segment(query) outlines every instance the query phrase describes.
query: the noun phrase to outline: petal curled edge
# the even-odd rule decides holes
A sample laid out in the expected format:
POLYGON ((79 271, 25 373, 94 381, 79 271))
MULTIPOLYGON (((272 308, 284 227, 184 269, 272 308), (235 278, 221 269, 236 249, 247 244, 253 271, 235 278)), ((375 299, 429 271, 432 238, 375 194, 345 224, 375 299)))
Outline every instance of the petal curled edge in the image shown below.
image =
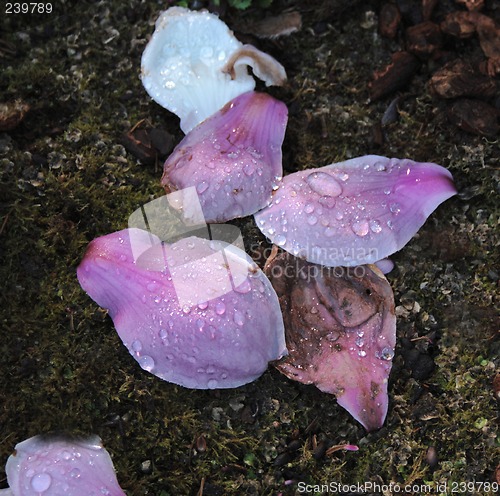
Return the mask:
POLYGON ((285 104, 264 93, 250 92, 237 97, 191 131, 179 144, 165 163, 162 184, 168 192, 195 187, 198 195, 206 222, 221 222, 253 214, 271 202, 273 190, 277 188, 282 178, 282 145, 286 128, 288 112, 285 104))
POLYGON ((56 496, 69 493, 73 496, 87 496, 91 494, 105 494, 111 496, 126 496, 118 483, 110 455, 103 447, 99 436, 93 436, 88 439, 74 439, 58 435, 38 435, 17 444, 13 453, 8 459, 6 466, 7 477, 11 492, 15 496, 56 496))
POLYGON ((449 170, 433 163, 420 163, 407 159, 396 159, 372 155, 361 157, 315 169, 301 171, 284 177, 281 187, 273 194, 273 202, 254 216, 261 231, 274 243, 293 254, 311 262, 331 266, 353 266, 376 262, 399 250, 409 241, 439 204, 457 193, 449 170))
POLYGON ((135 229, 128 229, 98 238, 92 241, 78 269, 78 277, 82 287, 96 303, 107 309, 124 344, 143 369, 167 381, 190 388, 205 389, 238 387, 254 380, 266 370, 269 362, 286 354, 283 322, 276 294, 267 278, 243 251, 231 245, 192 236, 170 244, 157 243, 148 232, 135 229), (133 255, 141 251, 132 249, 131 243, 144 242, 145 248, 152 238, 152 244, 135 260, 133 255))
POLYGON ((255 80, 248 72, 247 66, 253 67, 256 75, 265 80, 266 84, 281 84, 286 75, 282 66, 270 56, 259 51, 254 47, 242 45, 225 24, 217 16, 206 11, 193 11, 180 7, 171 7, 162 13, 157 20, 155 30, 142 56, 141 67, 141 79, 148 94, 158 103, 181 118, 181 128, 186 134, 198 124, 224 106, 227 102, 243 93, 253 90, 255 86, 255 80))

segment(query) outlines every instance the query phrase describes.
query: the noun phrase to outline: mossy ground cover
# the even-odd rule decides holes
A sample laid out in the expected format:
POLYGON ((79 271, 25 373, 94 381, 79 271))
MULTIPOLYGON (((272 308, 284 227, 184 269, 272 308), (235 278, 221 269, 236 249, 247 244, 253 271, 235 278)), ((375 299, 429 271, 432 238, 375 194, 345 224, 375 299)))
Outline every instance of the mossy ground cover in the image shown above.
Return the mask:
MULTIPOLYGON (((461 194, 439 207, 412 242, 394 257, 396 268, 388 277, 395 291, 398 319, 398 343, 390 384, 390 407, 385 427, 369 436, 335 401, 312 386, 300 386, 271 369, 254 383, 234 390, 192 391, 164 382, 142 371, 121 343, 110 320, 78 286, 75 270, 92 238, 126 227, 128 216, 140 206, 164 193, 159 185, 162 164, 143 165, 121 145, 123 134, 143 118, 182 139, 177 119, 149 100, 139 81, 140 57, 157 15, 167 5, 158 1, 56 1, 51 14, 2 15, 0 22, 0 93, 2 102, 22 99, 32 107, 24 121, 13 130, 0 134, 1 355, 0 368, 0 488, 7 485, 1 468, 17 442, 39 433, 61 430, 79 434, 98 433, 112 456, 121 486, 131 495, 166 495, 296 494, 298 481, 313 484, 373 482, 388 484, 490 481, 499 462, 498 405, 490 383, 499 367, 498 302, 498 173, 500 154, 498 139, 466 134, 448 123, 443 104, 429 94, 425 67, 402 93, 397 120, 385 127, 383 144, 373 138, 373 131, 392 98, 370 103, 367 88, 373 72, 387 63, 398 42, 385 41, 377 34, 376 19, 380 2, 357 2, 355 8, 337 13, 337 2, 273 2, 270 12, 277 13, 286 6, 296 6, 303 14, 303 29, 287 38, 257 42, 286 66, 290 84, 271 93, 286 102, 291 112, 283 152, 286 173, 370 153, 437 162, 451 169, 461 194), (358 444, 359 452, 334 451, 329 457, 321 448, 347 443, 358 444)), ((242 229, 247 245, 267 246, 250 218, 234 222, 242 229)), ((479 49, 474 40, 453 45, 458 54, 471 54, 479 49)), ((242 14, 229 9, 225 19, 231 26, 242 14)), ((258 18, 265 12, 255 8, 242 15, 258 18)))

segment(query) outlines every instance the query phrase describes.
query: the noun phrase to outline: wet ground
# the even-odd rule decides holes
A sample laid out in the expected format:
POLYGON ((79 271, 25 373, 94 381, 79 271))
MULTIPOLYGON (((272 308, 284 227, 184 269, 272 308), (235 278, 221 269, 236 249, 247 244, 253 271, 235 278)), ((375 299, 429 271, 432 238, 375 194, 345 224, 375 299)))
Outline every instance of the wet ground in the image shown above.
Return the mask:
MULTIPOLYGON (((52 13, 2 14, 0 22, 0 101, 16 107, 8 123, 4 111, 0 136, 0 254, 1 258, 0 467, 17 443, 36 434, 53 430, 99 435, 112 456, 121 486, 130 495, 166 495, 298 494, 305 484, 373 484, 364 493, 381 494, 385 484, 429 484, 437 494, 462 482, 491 482, 499 478, 498 395, 499 348, 498 295, 499 275, 498 204, 500 152, 497 119, 487 128, 471 124, 449 109, 458 102, 458 109, 468 108, 459 98, 443 99, 431 91, 428 79, 450 59, 489 62, 477 34, 464 39, 444 34, 439 47, 419 56, 404 85, 373 101, 371 81, 390 63, 393 54, 409 48, 405 28, 421 24, 421 2, 398 1, 403 15, 392 40, 378 34, 382 1, 354 2, 348 10, 342 2, 273 2, 270 9, 225 10, 224 19, 243 39, 274 55, 286 67, 290 81, 284 88, 267 90, 289 106, 289 124, 283 150, 286 173, 371 153, 439 163, 452 171, 460 194, 439 207, 416 236, 394 259, 397 268, 387 276, 394 290, 398 323, 398 341, 390 383, 389 413, 383 429, 368 435, 327 393, 291 381, 272 368, 254 383, 234 390, 192 391, 164 382, 141 370, 121 343, 110 320, 79 287, 74 271, 91 239, 125 227, 132 211, 164 193, 159 184, 164 154, 183 137, 176 118, 149 100, 139 81, 140 57, 163 1, 110 1, 52 2, 52 13), (300 12, 303 27, 286 38, 258 39, 254 22, 283 12, 284 7, 300 12), (134 150, 126 134, 140 121, 144 129, 161 129, 166 148, 134 150), (330 449, 348 443, 360 446, 357 452, 330 449)), ((250 217, 235 222, 249 243, 267 246, 250 217)), ((450 0, 439 0, 429 18, 437 25, 451 12, 466 8, 450 0)), ((489 108, 499 109, 498 76, 490 76, 495 92, 479 96, 489 108)), ((486 1, 482 12, 500 24, 499 3, 486 1)), ((488 494, 484 486, 454 486, 464 494, 488 494)), ((337 492, 354 493, 356 488, 337 486, 337 492)), ((0 489, 7 484, 0 468, 0 489)))

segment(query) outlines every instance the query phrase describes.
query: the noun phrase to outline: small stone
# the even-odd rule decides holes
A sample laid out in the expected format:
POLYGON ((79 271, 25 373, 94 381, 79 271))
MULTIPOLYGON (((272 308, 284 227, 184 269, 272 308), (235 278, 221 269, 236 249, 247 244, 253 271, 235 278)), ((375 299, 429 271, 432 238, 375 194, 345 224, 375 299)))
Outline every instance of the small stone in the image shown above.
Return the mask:
POLYGON ((500 132, 500 127, 498 123, 498 112, 495 108, 480 100, 464 99, 459 99, 449 108, 447 114, 450 121, 460 128, 470 133, 492 137, 496 136, 500 132))
POLYGON ((391 63, 383 69, 374 74, 374 79, 370 84, 370 98, 373 101, 383 98, 405 87, 409 82, 420 66, 420 63, 414 55, 405 51, 401 51, 393 54, 391 63))

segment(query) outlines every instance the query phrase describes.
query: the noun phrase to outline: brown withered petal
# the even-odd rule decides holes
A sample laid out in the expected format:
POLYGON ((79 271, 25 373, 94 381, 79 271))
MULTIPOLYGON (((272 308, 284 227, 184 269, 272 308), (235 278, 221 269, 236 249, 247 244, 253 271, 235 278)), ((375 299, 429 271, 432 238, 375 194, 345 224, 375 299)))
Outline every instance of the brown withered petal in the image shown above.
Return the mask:
POLYGON ((430 21, 426 21, 417 25, 409 27, 406 31, 406 37, 409 51, 420 57, 426 58, 432 55, 442 44, 442 38, 441 31, 438 25, 430 21))
POLYGON ((442 98, 455 98, 465 96, 483 98, 487 99, 494 96, 497 92, 497 85, 494 79, 481 73, 470 63, 461 59, 457 59, 448 63, 434 73, 429 83, 431 88, 435 94, 442 98))
POLYGON ((29 104, 26 103, 19 100, 15 100, 10 102, 0 103, 0 131, 8 131, 12 130, 19 125, 24 118, 26 114, 30 108, 29 104))
POLYGON ((381 35, 387 38, 392 39, 396 37, 397 32, 399 25, 401 21, 401 14, 398 8, 395 4, 389 3, 385 3, 382 7, 379 16, 379 23, 378 28, 381 35))
POLYGON ((395 92, 396 91, 405 87, 419 68, 420 63, 416 57, 410 53, 405 51, 400 51, 393 54, 391 63, 382 70, 375 73, 374 80, 369 84, 370 92, 370 97, 372 101, 380 99, 395 92))
POLYGON ((306 384, 315 384, 320 390, 335 395, 339 404, 343 407, 369 431, 382 427, 388 406, 387 383, 394 353, 396 325, 393 294, 390 285, 376 267, 367 265, 350 268, 339 267, 333 268, 309 263, 288 253, 280 253, 266 265, 265 271, 277 293, 284 318, 286 342, 289 354, 274 364, 278 370, 291 379, 306 384))
POLYGON ((464 99, 458 99, 448 110, 448 117, 450 121, 465 131, 475 134, 493 137, 499 133, 500 129, 498 122, 498 112, 495 108, 480 100, 464 99))

